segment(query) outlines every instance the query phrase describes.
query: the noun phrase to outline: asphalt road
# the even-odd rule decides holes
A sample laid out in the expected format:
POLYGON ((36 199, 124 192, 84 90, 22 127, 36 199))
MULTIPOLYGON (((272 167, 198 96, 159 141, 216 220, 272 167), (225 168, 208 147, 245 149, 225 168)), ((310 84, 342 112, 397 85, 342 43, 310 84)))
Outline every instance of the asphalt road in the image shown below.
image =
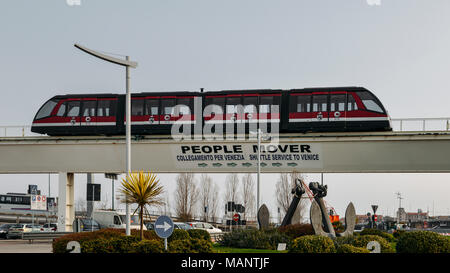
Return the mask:
POLYGON ((0 253, 52 253, 52 247, 51 240, 36 240, 30 244, 28 240, 14 239, 8 240, 0 239, 0 253))

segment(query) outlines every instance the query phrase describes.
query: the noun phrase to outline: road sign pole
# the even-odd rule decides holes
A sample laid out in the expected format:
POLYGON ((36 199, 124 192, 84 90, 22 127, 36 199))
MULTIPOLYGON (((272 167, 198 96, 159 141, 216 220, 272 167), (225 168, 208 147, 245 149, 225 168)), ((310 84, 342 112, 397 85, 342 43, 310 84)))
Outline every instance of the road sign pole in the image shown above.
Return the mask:
POLYGON ((164 238, 165 249, 167 252, 168 248, 167 238, 164 238))

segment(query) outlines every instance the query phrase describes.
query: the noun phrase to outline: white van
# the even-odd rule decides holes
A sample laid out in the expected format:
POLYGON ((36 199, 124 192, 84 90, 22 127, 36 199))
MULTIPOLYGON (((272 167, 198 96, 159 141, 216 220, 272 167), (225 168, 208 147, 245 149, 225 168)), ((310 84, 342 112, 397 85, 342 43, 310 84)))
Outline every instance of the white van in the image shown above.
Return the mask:
MULTIPOLYGON (((115 211, 98 210, 93 212, 93 216, 94 220, 98 222, 102 228, 109 228, 126 229, 126 214, 115 211)), ((138 215, 130 215, 130 229, 140 229, 140 223, 138 215)), ((143 230, 147 230, 146 226, 143 224, 143 230)))

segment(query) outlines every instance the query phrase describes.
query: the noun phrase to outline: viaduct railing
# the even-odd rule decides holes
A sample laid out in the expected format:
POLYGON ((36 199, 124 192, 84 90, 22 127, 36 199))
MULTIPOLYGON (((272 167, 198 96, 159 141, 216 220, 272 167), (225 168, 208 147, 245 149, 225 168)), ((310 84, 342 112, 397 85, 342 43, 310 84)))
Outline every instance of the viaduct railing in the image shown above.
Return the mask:
MULTIPOLYGON (((397 131, 403 132, 414 131, 450 131, 450 117, 443 117, 439 118, 395 118, 391 119, 391 123, 394 132, 397 131)), ((31 125, 7 125, 1 126, 0 124, 0 137, 19 137, 34 136, 38 136, 41 134, 31 133, 31 125)))

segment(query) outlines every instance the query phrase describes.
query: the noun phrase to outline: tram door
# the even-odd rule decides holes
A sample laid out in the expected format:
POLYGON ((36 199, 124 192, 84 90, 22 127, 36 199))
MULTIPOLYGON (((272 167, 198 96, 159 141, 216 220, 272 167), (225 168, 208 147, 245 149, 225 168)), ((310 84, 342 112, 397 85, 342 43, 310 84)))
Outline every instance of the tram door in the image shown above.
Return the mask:
POLYGON ((80 99, 69 99, 64 103, 65 116, 64 118, 66 122, 70 123, 71 126, 78 127, 80 126, 80 99))
POLYGON ((83 99, 82 101, 81 108, 81 112, 80 125, 89 131, 94 131, 96 130, 97 122, 97 99, 95 98, 91 98, 87 99, 83 99))
POLYGON ((333 129, 340 130, 345 128, 346 126, 346 113, 347 115, 346 108, 347 96, 347 92, 344 92, 340 91, 338 92, 330 92, 329 97, 329 102, 330 100, 329 107, 329 111, 328 113, 330 125, 333 129))
POLYGON ((329 122, 328 103, 328 96, 329 96, 328 92, 321 92, 319 93, 314 93, 312 96, 312 105, 311 110, 312 122, 315 123, 317 128, 329 127, 328 120, 329 122))

